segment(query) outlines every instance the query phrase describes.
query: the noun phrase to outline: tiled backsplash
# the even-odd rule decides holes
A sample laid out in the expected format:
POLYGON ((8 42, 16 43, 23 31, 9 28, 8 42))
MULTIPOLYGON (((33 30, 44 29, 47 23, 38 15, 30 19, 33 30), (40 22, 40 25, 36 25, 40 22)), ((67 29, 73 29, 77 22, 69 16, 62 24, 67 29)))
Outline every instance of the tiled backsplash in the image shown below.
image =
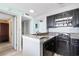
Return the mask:
POLYGON ((57 28, 59 29, 51 28, 49 34, 49 36, 56 36, 60 34, 58 33, 64 33, 62 34, 66 33, 64 34, 69 33, 70 35, 71 38, 75 38, 79 39, 79 28, 59 28, 61 29, 57 28), (69 32, 69 31, 70 31, 71 32, 69 32))
POLYGON ((66 33, 79 33, 79 28, 77 27, 61 27, 57 28, 49 28, 49 32, 53 32, 66 33))

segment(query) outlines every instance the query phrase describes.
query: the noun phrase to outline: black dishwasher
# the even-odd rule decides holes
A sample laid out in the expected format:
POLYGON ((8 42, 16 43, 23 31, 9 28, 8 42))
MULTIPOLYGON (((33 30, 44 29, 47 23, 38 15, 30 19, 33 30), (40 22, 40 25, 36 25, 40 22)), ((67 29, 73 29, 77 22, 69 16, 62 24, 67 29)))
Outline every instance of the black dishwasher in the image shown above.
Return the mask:
POLYGON ((67 35, 63 34, 59 34, 56 38, 56 53, 64 56, 69 56, 70 54, 70 37, 67 35))
POLYGON ((49 55, 49 54, 46 55, 46 53, 45 55, 46 51, 50 51, 52 54, 52 56, 55 52, 56 46, 56 42, 55 44, 56 40, 55 42, 56 38, 57 37, 54 37, 50 39, 45 42, 44 41, 43 48, 44 52, 43 50, 44 57, 45 56, 49 55))

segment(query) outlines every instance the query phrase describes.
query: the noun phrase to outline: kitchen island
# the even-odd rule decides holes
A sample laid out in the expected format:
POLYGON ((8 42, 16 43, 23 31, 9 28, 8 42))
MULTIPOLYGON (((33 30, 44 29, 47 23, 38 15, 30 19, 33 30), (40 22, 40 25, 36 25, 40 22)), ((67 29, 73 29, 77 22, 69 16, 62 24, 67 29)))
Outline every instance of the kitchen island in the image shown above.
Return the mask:
POLYGON ((43 36, 31 35, 23 35, 23 55, 30 56, 43 56, 43 43, 51 38, 55 37, 57 35, 48 36, 50 35, 43 36))

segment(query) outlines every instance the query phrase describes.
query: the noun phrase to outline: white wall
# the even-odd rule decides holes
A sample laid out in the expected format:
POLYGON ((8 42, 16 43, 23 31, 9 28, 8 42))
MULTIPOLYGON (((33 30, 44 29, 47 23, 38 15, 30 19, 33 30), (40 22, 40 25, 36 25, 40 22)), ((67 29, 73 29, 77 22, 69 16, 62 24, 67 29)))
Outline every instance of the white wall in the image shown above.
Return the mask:
POLYGON ((16 29, 17 25, 16 27, 17 22, 16 21, 16 17, 14 17, 13 22, 13 43, 14 49, 17 49, 17 36, 16 38, 17 34, 16 29))
POLYGON ((30 34, 35 34, 38 30, 40 28, 35 28, 35 24, 38 24, 38 20, 32 18, 30 21, 30 34))
POLYGON ((34 34, 36 29, 34 29, 34 25, 36 21, 30 16, 25 15, 21 17, 23 18, 21 19, 24 24, 23 24, 24 28, 22 26, 22 31, 26 32, 28 26, 29 28, 29 32, 30 34, 34 34), (28 22, 29 20, 29 25, 27 25, 24 23, 28 22))
POLYGON ((39 20, 39 31, 40 33, 44 33, 47 32, 47 23, 46 25, 47 21, 46 23, 46 17, 44 17, 39 20), (40 21, 41 19, 42 21, 41 23, 40 21))
POLYGON ((46 22, 47 24, 46 17, 46 16, 40 15, 42 16, 37 18, 33 18, 32 22, 31 20, 31 27, 34 28, 30 31, 34 31, 31 33, 36 33, 38 31, 41 33, 46 33, 47 31, 47 26, 46 22), (38 28, 35 28, 35 24, 38 24, 38 28), (39 21, 42 20, 42 22, 39 21))
POLYGON ((21 15, 18 15, 16 21, 16 32, 17 44, 17 50, 20 51, 21 51, 21 44, 22 36, 22 32, 21 27, 22 23, 20 22, 22 22, 21 18, 22 20, 21 15))
POLYGON ((21 15, 18 15, 14 17, 13 22, 13 45, 14 49, 18 50, 16 51, 21 51, 21 45, 22 41, 21 43, 22 39, 22 35, 21 26, 22 24, 21 23, 22 19, 21 21, 21 15))
MULTIPOLYGON (((24 30, 23 31, 24 32, 24 35, 30 34, 30 20, 26 20, 26 21, 24 21, 24 30)), ((23 29, 23 28, 22 29, 23 29)))

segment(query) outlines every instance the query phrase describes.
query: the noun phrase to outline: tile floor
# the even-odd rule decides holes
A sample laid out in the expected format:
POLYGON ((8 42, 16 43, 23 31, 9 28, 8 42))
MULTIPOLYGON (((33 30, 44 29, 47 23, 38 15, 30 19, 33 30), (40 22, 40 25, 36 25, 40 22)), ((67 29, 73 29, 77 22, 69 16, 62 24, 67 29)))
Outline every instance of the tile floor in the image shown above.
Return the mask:
POLYGON ((0 43, 0 56, 21 56, 23 54, 20 52, 18 52, 12 48, 11 43, 7 42, 3 43, 0 43))
MULTIPOLYGON (((20 52, 13 49, 10 43, 3 43, 1 44, 0 45, 0 56, 23 56, 22 51, 20 51, 20 52)), ((61 55, 55 54, 53 55, 55 56, 59 56, 61 55)), ((49 53, 48 56, 51 56, 51 53, 49 53)))
POLYGON ((17 51, 13 49, 9 49, 5 51, 1 53, 0 52, 0 56, 22 56, 22 52, 17 52, 17 51))

